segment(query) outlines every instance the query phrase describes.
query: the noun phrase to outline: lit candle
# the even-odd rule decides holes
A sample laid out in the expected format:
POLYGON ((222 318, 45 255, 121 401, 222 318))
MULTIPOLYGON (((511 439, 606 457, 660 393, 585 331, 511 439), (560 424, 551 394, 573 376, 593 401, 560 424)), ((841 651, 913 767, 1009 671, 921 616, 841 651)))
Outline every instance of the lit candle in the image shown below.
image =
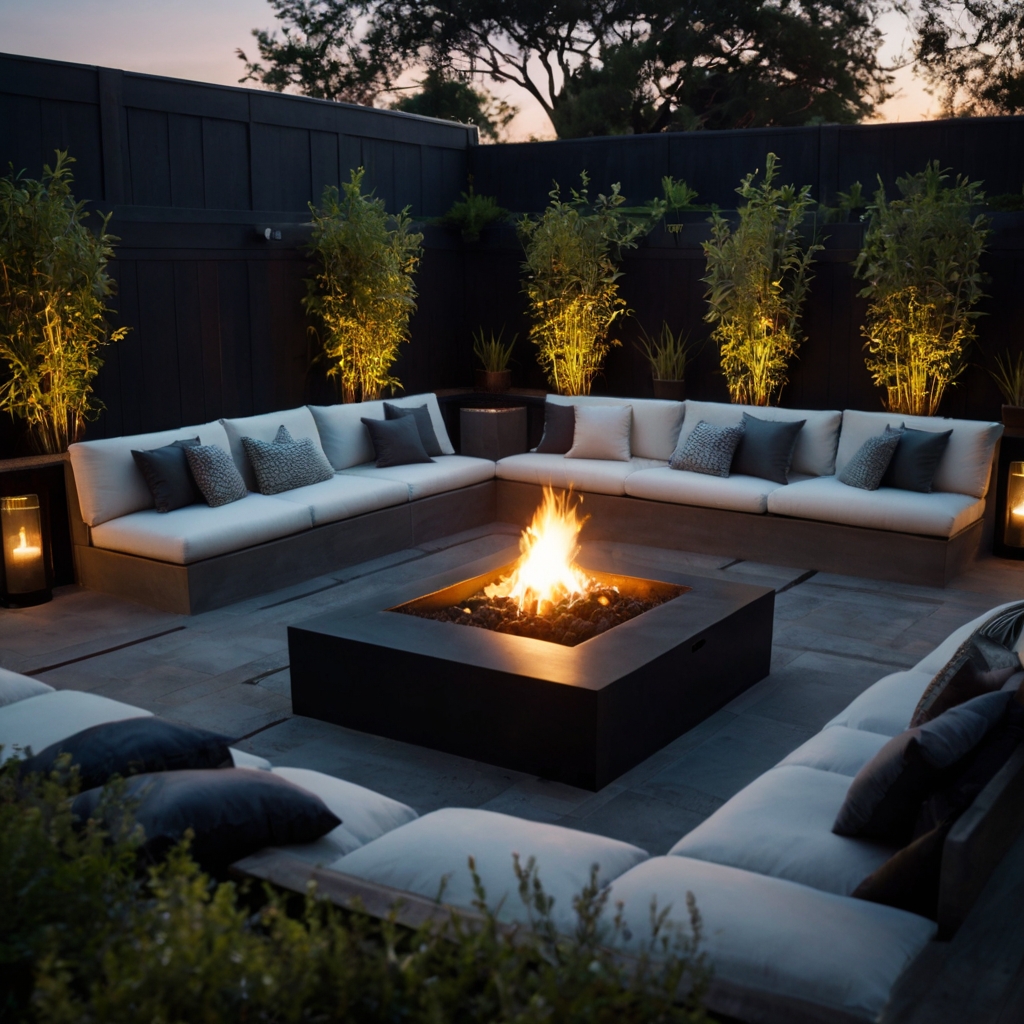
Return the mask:
POLYGON ((25 528, 21 527, 18 535, 19 543, 12 549, 11 553, 14 560, 18 562, 28 562, 41 556, 41 547, 28 545, 25 528))
POLYGON ((1024 516, 1024 503, 1020 503, 1011 510, 1011 514, 1015 516, 1024 516))

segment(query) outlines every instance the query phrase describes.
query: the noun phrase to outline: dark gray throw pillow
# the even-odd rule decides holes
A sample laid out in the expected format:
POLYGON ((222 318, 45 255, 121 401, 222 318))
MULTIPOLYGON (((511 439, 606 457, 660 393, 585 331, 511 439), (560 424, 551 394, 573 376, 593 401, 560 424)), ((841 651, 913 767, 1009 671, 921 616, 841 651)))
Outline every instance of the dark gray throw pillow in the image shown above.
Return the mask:
POLYGON ((881 481, 881 485, 914 491, 929 493, 941 458, 947 447, 952 430, 941 432, 924 431, 904 427, 888 467, 881 481))
POLYGON ((270 495, 334 479, 334 469, 315 441, 308 437, 294 440, 285 426, 281 424, 273 442, 266 442, 249 437, 242 437, 242 444, 254 472, 260 493, 270 495))
POLYGON ((414 417, 402 417, 392 420, 382 420, 363 417, 362 421, 369 433, 376 457, 376 465, 380 468, 434 462, 426 453, 414 417))
POLYGON ((837 834, 904 844, 913 835, 920 810, 926 797, 946 781, 945 772, 977 747, 1004 713, 1013 694, 1003 691, 984 695, 952 708, 928 723, 907 730, 888 741, 858 773, 852 782, 831 831, 837 834))
POLYGON ((769 480, 781 484, 787 484, 789 472, 797 439, 805 420, 791 421, 772 421, 758 418, 743 412, 743 434, 735 453, 730 472, 769 480))
POLYGON ((575 424, 575 406, 546 401, 544 406, 545 412, 544 431, 540 442, 535 450, 537 453, 554 454, 565 454, 573 447, 575 424))
POLYGON ((721 477, 728 477, 735 452, 744 432, 743 424, 731 427, 718 427, 701 420, 672 454, 669 461, 670 468, 689 471, 721 477))
POLYGON ((186 448, 185 452, 191 474, 208 505, 218 507, 245 498, 248 492, 244 482, 230 454, 217 445, 197 445, 186 448))
MULTIPOLYGON (((135 804, 134 818, 146 835, 139 854, 150 861, 159 861, 183 838, 187 829, 193 829, 192 856, 205 871, 220 871, 234 861, 267 847, 312 842, 342 823, 318 797, 267 771, 228 768, 215 770, 189 770, 137 775, 127 781, 124 795, 128 804, 135 804)), ((99 816, 108 828, 117 829, 118 806, 101 802, 103 788, 94 788, 80 794, 73 802, 72 812, 81 822, 99 816)))
POLYGON ((80 789, 85 790, 104 785, 115 775, 126 777, 137 774, 190 769, 211 769, 232 764, 228 737, 151 716, 146 716, 93 726, 48 747, 19 765, 20 773, 48 774, 54 770, 60 757, 68 754, 71 765, 78 767, 80 789))
POLYGON ((132 455, 153 497, 156 510, 161 514, 199 502, 200 496, 195 487, 189 470, 184 448, 198 445, 201 439, 181 439, 160 448, 146 451, 132 450, 132 455))
POLYGON ((896 429, 886 426, 884 433, 866 440, 838 475, 839 482, 864 490, 877 490, 888 467, 900 439, 902 428, 896 429))
POLYGON ((399 406, 384 402, 385 420, 392 420, 409 416, 414 418, 424 449, 427 455, 432 457, 444 455, 436 435, 427 405, 412 407, 399 406))

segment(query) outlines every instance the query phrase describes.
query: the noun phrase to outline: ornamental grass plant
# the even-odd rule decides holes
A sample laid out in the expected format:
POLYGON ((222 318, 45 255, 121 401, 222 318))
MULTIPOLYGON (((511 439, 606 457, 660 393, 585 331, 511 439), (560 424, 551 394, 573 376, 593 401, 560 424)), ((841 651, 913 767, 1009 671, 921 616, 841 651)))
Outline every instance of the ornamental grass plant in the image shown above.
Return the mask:
MULTIPOLYGON (((184 842, 160 866, 140 867, 135 856, 142 837, 128 813, 106 814, 103 820, 123 822, 117 835, 72 820, 69 798, 78 786, 66 763, 49 778, 19 778, 12 760, 0 772, 0 1018, 19 1024, 209 1024, 317 1022, 439 1024, 696 1024, 708 1020, 700 1003, 708 975, 699 951, 700 919, 691 897, 686 928, 673 926, 666 910, 651 909, 651 936, 632 957, 617 956, 609 947, 623 937, 625 927, 592 877, 575 901, 577 926, 572 936, 558 935, 551 922, 551 902, 540 882, 543 865, 514 863, 520 896, 529 910, 529 923, 514 928, 499 923, 476 874, 477 912, 471 920, 455 914, 416 929, 333 907, 311 888, 303 897, 260 886, 213 881, 198 870, 184 842)), ((123 813, 123 786, 114 783, 104 799, 123 813)))
POLYGON ((128 333, 125 327, 110 331, 106 301, 115 291, 116 283, 106 269, 117 239, 106 231, 110 215, 101 218, 96 233, 87 226, 86 202, 74 200, 71 165, 76 161, 65 151, 57 151, 54 166, 45 165, 41 179, 33 179, 13 170, 0 181, 0 356, 7 368, 6 380, 0 386, 0 408, 27 424, 30 446, 39 453, 60 453, 83 436, 86 424, 104 407, 93 395, 93 382, 103 363, 98 353, 109 342, 119 341, 128 333))
POLYGON ((357 168, 341 189, 325 187, 319 206, 310 205, 314 229, 309 252, 317 262, 316 276, 308 281, 303 307, 319 326, 316 332, 329 365, 328 376, 339 379, 344 403, 373 400, 402 385, 391 371, 401 344, 409 339, 409 321, 416 308, 415 274, 422 255, 422 234, 413 231, 408 206, 392 218, 386 211, 384 200, 362 193, 364 168, 357 168))
POLYGON ((891 411, 909 415, 936 415, 947 387, 953 386, 966 367, 966 352, 975 338, 976 305, 983 296, 980 262, 989 230, 985 216, 972 216, 972 208, 984 202, 980 184, 958 175, 953 181, 935 160, 920 172, 897 179, 900 198, 889 200, 882 182, 869 209, 864 246, 855 264, 855 274, 868 282, 859 294, 870 299, 864 331, 867 367, 875 384, 883 389, 883 405, 891 411))
POLYGON ((809 186, 775 186, 779 159, 769 152, 762 181, 756 184, 757 171, 745 177, 736 191, 746 201, 738 210, 738 222, 735 226, 716 211, 712 217, 712 239, 704 243, 708 309, 704 319, 715 326, 711 337, 720 347, 722 369, 732 402, 754 405, 770 405, 788 381, 788 367, 801 342, 800 317, 812 276, 810 266, 821 244, 806 244, 800 232, 806 213, 812 203, 809 186))

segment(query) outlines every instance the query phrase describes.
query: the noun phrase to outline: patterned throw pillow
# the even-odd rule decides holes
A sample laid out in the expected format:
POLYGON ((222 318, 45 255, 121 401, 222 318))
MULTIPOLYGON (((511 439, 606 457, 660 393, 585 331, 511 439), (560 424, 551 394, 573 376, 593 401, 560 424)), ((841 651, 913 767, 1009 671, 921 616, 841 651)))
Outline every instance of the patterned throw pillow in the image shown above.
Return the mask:
POLYGON ((334 470, 314 440, 308 437, 294 440, 282 424, 273 442, 266 442, 248 437, 242 437, 242 443, 254 471, 260 493, 270 495, 332 479, 334 475, 334 470))
POLYGON ((887 426, 884 433, 866 440, 838 475, 838 480, 847 485, 867 490, 877 490, 890 463, 903 432, 902 427, 895 429, 887 426))
POLYGON ((248 492, 244 482, 230 454, 217 445, 198 445, 185 448, 185 453, 192 476, 208 505, 216 507, 245 498, 248 492))
POLYGON ((681 445, 676 448, 669 461, 669 468, 728 478, 734 453, 745 431, 742 424, 731 427, 717 427, 701 419, 681 445))

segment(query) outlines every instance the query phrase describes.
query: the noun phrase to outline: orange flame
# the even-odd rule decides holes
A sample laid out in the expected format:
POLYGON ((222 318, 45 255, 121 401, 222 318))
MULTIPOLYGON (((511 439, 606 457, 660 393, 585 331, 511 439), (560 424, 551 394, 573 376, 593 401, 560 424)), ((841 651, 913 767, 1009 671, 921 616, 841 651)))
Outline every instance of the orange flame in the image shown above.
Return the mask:
POLYGON ((588 516, 579 521, 576 514, 578 503, 570 506, 571 493, 556 496, 550 487, 545 487, 543 501, 520 539, 521 554, 509 576, 483 589, 487 598, 506 597, 516 601, 520 612, 526 610, 540 615, 544 605, 554 605, 567 597, 579 598, 597 586, 574 562, 579 551, 578 536, 588 516))

